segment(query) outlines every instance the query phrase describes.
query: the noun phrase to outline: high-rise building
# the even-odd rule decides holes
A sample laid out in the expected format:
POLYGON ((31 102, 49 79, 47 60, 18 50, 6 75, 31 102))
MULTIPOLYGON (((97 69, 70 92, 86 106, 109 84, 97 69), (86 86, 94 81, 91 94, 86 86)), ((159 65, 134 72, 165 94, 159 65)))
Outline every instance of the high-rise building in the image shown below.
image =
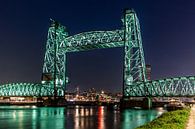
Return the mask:
POLYGON ((146 76, 147 80, 151 80, 151 65, 148 65, 147 63, 146 68, 146 76))

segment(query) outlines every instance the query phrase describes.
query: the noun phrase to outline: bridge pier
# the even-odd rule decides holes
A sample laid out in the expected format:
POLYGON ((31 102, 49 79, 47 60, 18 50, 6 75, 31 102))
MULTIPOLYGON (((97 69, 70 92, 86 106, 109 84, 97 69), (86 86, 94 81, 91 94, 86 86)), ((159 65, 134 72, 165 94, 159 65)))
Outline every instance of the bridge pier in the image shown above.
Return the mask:
POLYGON ((43 106, 53 107, 66 106, 67 106, 67 102, 66 99, 62 96, 57 96, 56 98, 54 97, 47 97, 49 98, 43 101, 43 106))
POLYGON ((143 109, 151 109, 152 107, 152 102, 151 98, 148 97, 140 98, 135 97, 131 98, 133 97, 129 98, 123 97, 120 101, 120 109, 123 109, 121 110, 125 109, 139 107, 143 109))
POLYGON ((152 99, 149 97, 145 97, 144 99, 143 97, 143 102, 142 107, 145 109, 151 109, 152 107, 152 99))

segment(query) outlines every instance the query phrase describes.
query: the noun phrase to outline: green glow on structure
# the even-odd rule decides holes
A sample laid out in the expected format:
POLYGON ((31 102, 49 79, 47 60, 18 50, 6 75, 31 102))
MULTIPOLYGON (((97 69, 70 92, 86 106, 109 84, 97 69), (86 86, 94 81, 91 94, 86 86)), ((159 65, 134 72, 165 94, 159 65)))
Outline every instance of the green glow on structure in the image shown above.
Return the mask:
POLYGON ((8 84, 0 86, 0 96, 54 96, 54 78, 56 86, 57 96, 64 96, 64 92, 67 84, 69 80, 66 74, 66 53, 71 52, 88 51, 88 50, 108 48, 119 47, 124 47, 124 61, 123 74, 124 72, 123 81, 123 97, 149 96, 191 96, 195 95, 195 77, 179 77, 166 79, 162 80, 148 81, 146 78, 146 70, 144 57, 144 53, 142 45, 141 33, 140 28, 139 21, 136 14, 134 10, 125 10, 123 20, 122 18, 123 24, 122 29, 118 30, 108 31, 97 31, 85 32, 78 34, 70 36, 68 34, 65 27, 54 21, 52 23, 50 27, 49 27, 44 60, 43 69, 43 79, 42 83, 38 84, 24 83, 18 83, 8 84), (55 60, 56 63, 54 63, 54 58, 55 60))
MULTIPOLYGON (((124 16, 123 23, 124 27, 120 30, 108 31, 96 31, 86 32, 70 36, 69 37, 64 26, 59 25, 56 31, 53 24, 49 29, 44 64, 43 73, 49 74, 48 73, 52 74, 52 78, 54 75, 54 69, 55 65, 53 59, 54 61, 54 48, 55 40, 57 43, 57 65, 56 78, 62 82, 57 81, 58 87, 64 89, 66 88, 66 53, 71 52, 85 51, 94 49, 98 49, 118 47, 125 47, 124 52, 125 56, 124 63, 124 95, 129 96, 128 88, 132 86, 134 82, 139 81, 146 81, 145 72, 145 64, 143 51, 140 31, 139 24, 136 14, 133 10, 126 10, 124 16), (55 37, 56 32, 56 39, 55 37)), ((52 83, 52 79, 51 81, 50 83, 52 83)))

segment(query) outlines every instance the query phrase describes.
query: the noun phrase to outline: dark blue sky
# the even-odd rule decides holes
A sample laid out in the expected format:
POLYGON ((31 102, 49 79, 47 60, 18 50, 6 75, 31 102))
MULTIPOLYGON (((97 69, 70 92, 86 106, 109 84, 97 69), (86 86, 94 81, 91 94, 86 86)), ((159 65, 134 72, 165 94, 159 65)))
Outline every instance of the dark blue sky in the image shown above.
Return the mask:
MULTIPOLYGON (((124 8, 134 8, 140 21, 145 55, 146 64, 152 64, 152 78, 157 79, 166 77, 195 75, 195 4, 195 0, 164 0, 160 1, 154 0, 79 0, 52 0, 35 0, 31 1, 23 0, 2 0, 0 6, 0 79, 0 84, 11 82, 40 82, 45 49, 45 45, 47 38, 47 33, 49 25, 49 18, 56 19, 68 29, 70 35, 84 31, 99 30, 111 30, 121 28, 121 21, 122 13, 124 8)), ((114 49, 105 49, 86 52, 72 53, 68 55, 68 71, 71 81, 68 89, 72 89, 78 86, 82 89, 86 89, 92 87, 99 89, 104 89, 112 91, 121 91, 122 85, 122 48, 116 48, 114 49)))

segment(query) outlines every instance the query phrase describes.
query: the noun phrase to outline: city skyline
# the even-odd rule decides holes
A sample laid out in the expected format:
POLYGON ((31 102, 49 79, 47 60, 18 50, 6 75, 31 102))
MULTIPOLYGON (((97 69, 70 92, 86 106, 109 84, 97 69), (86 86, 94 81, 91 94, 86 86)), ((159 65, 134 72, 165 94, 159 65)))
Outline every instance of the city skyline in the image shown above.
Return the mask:
MULTIPOLYGON (((134 8, 138 16, 140 23, 146 64, 150 64, 152 67, 152 79, 166 78, 166 77, 195 75, 195 59, 192 58, 195 56, 195 39, 193 35, 195 32, 195 12, 194 10, 195 2, 191 0, 186 2, 181 0, 169 1, 167 0, 159 2, 153 0, 145 1, 126 0, 117 2, 113 1, 98 1, 92 2, 90 1, 75 3, 77 1, 67 2, 57 1, 53 3, 45 1, 36 1, 31 2, 23 1, 19 2, 10 0, 1 3, 0 13, 3 18, 0 23, 1 28, 0 32, 2 36, 0 39, 1 44, 0 51, 1 64, 0 65, 0 82, 1 84, 9 82, 40 82, 42 70, 48 28, 50 24, 49 18, 52 18, 58 21, 63 25, 67 27, 68 31, 71 35, 85 31, 98 30, 111 30, 121 28, 122 24, 121 20, 124 8, 134 8)), ((79 86, 85 88, 96 87, 100 86, 106 90, 117 91, 122 91, 122 75, 123 57, 122 48, 115 48, 113 49, 104 49, 85 52, 73 53, 69 53, 67 65, 68 69, 68 74, 71 80, 70 86, 79 86)))

